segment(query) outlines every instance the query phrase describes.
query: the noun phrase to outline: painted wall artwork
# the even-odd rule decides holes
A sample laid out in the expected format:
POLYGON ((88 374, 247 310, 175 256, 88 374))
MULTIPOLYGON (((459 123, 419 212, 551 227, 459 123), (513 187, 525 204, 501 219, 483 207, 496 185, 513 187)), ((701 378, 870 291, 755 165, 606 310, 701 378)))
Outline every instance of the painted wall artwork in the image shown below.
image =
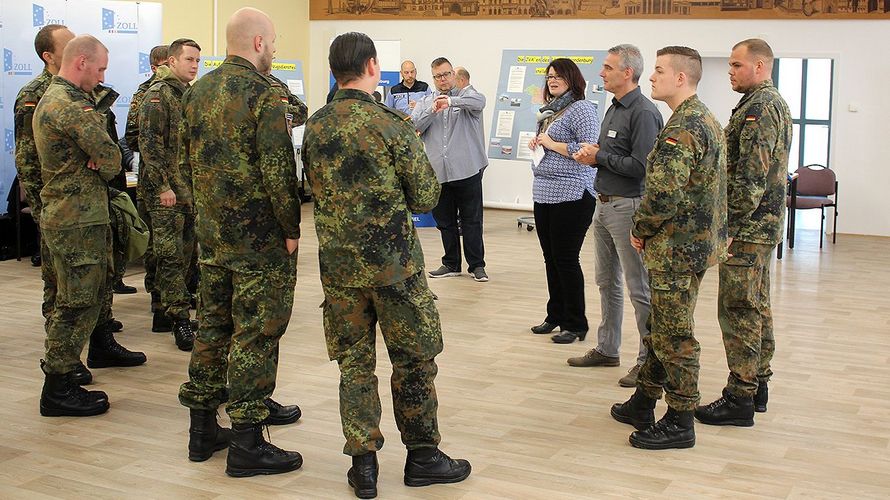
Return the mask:
POLYGON ((697 19, 890 19, 890 0, 310 0, 310 19, 315 20, 358 19, 410 19, 465 20, 469 18, 484 19, 564 19, 631 18, 653 19, 664 18, 697 19))

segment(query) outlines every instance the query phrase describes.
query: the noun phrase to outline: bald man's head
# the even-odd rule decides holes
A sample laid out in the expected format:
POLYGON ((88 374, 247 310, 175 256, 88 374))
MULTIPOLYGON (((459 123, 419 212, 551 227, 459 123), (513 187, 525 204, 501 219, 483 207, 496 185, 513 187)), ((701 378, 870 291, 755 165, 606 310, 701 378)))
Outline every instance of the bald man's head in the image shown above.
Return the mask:
POLYGON ((246 7, 235 12, 229 20, 226 27, 227 53, 245 58, 253 63, 261 73, 266 73, 271 67, 271 63, 274 56, 276 34, 271 18, 263 12, 257 9, 246 7))
POLYGON ((104 82, 104 74, 108 64, 108 49, 101 41, 90 35, 81 35, 72 39, 65 47, 63 54, 61 67, 59 75, 81 88, 86 92, 90 92, 100 83, 104 82))

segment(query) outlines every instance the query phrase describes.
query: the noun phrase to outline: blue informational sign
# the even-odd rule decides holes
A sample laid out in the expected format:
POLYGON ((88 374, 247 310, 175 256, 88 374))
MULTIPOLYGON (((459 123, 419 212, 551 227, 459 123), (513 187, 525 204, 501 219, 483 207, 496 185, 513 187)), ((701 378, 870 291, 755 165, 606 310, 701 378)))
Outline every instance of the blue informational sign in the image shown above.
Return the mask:
POLYGON ((3 52, 3 71, 0 75, 0 107, 4 144, 0 157, 0 214, 7 211, 6 200, 16 173, 14 158, 14 111, 15 97, 20 89, 43 71, 44 65, 34 49, 34 40, 38 31, 48 24, 66 25, 74 34, 90 34, 98 38, 109 50, 109 63, 104 84, 115 89, 121 95, 112 109, 116 116, 118 133, 122 137, 131 97, 139 84, 150 76, 147 60, 151 47, 160 44, 162 39, 162 7, 160 3, 144 2, 85 0, 3 0, 0 4, 0 42, 3 52))
POLYGON ((574 50, 503 50, 500 75, 495 103, 488 147, 488 157, 495 159, 518 160, 531 160, 531 152, 527 147, 528 142, 535 136, 537 128, 536 114, 544 104, 543 92, 547 67, 552 60, 559 58, 570 58, 577 64, 587 82, 586 99, 596 104, 600 121, 606 109, 606 96, 602 79, 598 75, 608 51, 574 50))

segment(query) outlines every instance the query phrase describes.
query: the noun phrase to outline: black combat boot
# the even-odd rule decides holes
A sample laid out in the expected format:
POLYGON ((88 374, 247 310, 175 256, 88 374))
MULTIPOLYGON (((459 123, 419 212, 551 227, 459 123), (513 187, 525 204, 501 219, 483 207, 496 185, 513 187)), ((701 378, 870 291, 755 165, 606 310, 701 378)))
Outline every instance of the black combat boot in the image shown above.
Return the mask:
POLYGON ((160 293, 156 291, 151 291, 150 293, 151 299, 151 303, 150 312, 154 313, 155 312, 160 309, 160 293))
POLYGON ((354 490, 355 495, 359 498, 365 499, 376 498, 377 494, 378 462, 375 452, 366 452, 368 453, 352 457, 352 465, 347 474, 348 483, 354 490))
POLYGON ((657 400, 648 397, 638 388, 626 403, 617 403, 612 406, 610 412, 613 418, 620 422, 632 425, 639 430, 643 430, 649 427, 655 423, 654 410, 657 400))
POLYGON ((416 487, 434 484, 454 483, 462 481, 471 474, 471 465, 467 460, 461 459, 454 460, 437 448, 421 448, 408 451, 404 474, 404 483, 408 486, 416 487))
POLYGON ((87 391, 72 381, 72 372, 61 374, 54 374, 46 373, 43 360, 40 365, 45 374, 45 380, 40 399, 40 413, 44 416, 91 416, 105 413, 110 407, 107 394, 101 391, 87 391))
POLYGON ((171 332, 173 329, 173 321, 166 315, 165 311, 158 309, 153 312, 152 328, 152 332, 157 333, 171 332))
POLYGON ((290 472, 301 467, 303 460, 298 452, 285 451, 266 441, 263 436, 263 425, 259 423, 232 424, 232 436, 228 452, 226 474, 233 477, 247 477, 262 474, 276 474, 290 472))
POLYGON ((629 439, 632 446, 639 448, 655 450, 677 448, 692 448, 695 443, 694 420, 692 411, 678 411, 669 407, 666 413, 658 422, 644 430, 632 432, 629 439))
POLYGON ((92 374, 82 362, 78 362, 78 366, 71 372, 72 376, 72 382, 79 386, 88 385, 92 382, 92 374))
POLYGON ((263 401, 269 412, 269 416, 262 423, 266 425, 287 425, 296 422, 301 416, 301 409, 296 405, 291 405, 285 406, 278 403, 271 398, 268 398, 263 401))
POLYGON ((733 395, 726 389, 724 389, 721 398, 705 406, 698 406, 694 412, 695 417, 702 423, 710 425, 731 425, 736 426, 749 427, 754 425, 754 408, 752 396, 741 397, 733 395))
POLYGON ((123 324, 119 321, 113 318, 106 323, 106 328, 113 333, 119 332, 123 330, 123 324))
POLYGON ((762 413, 767 411, 768 393, 768 382, 759 382, 758 387, 753 400, 754 408, 755 412, 759 412, 762 413))
POLYGON ((191 351, 194 343, 194 335, 191 322, 189 319, 178 319, 173 322, 173 337, 178 348, 183 351, 191 351))
POLYGON ((119 344, 115 339, 113 335, 107 328, 97 327, 91 334, 87 359, 87 365, 91 368, 126 367, 141 365, 146 362, 146 357, 144 353, 140 352, 131 352, 119 344))
POLYGON ((215 451, 222 450, 229 446, 231 439, 231 429, 223 428, 218 425, 216 412, 209 410, 200 410, 190 409, 190 418, 189 441, 188 448, 190 461, 199 462, 209 459, 215 451))

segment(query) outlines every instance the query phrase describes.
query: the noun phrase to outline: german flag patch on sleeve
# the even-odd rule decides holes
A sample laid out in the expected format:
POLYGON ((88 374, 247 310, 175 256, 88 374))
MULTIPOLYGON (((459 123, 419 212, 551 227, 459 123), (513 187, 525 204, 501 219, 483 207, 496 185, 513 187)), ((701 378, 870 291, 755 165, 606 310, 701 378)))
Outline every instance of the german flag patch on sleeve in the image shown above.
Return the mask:
POLYGON ((27 101, 23 103, 25 107, 36 107, 37 103, 36 101, 27 101))
POLYGON ((672 145, 672 146, 678 144, 679 141, 676 139, 671 137, 667 137, 664 142, 667 144, 672 145))
POLYGON ((758 120, 758 116, 757 115, 749 114, 750 115, 746 115, 745 120, 747 122, 753 122, 758 120))
POLYGON ((150 101, 152 103, 160 103, 160 98, 154 97, 156 98, 151 98, 150 101))
POLYGON ((95 107, 87 105, 82 108, 83 112, 86 112, 93 111, 95 107))

